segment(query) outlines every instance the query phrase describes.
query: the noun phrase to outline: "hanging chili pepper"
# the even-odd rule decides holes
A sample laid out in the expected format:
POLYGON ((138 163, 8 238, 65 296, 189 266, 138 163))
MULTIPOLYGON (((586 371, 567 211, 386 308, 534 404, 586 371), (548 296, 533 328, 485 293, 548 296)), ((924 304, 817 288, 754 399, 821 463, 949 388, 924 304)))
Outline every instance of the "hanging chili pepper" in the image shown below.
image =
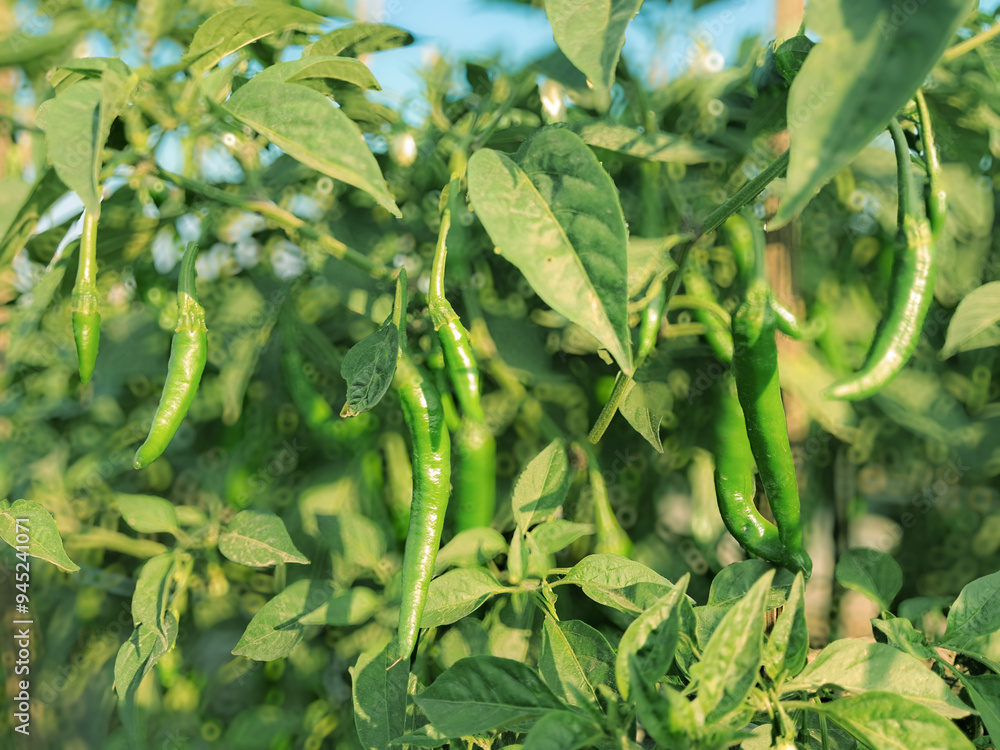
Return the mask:
POLYGON ((99 345, 100 325, 99 300, 96 279, 96 240, 98 216, 92 212, 84 210, 77 279, 72 292, 72 323, 78 356, 80 377, 83 384, 89 383, 95 368, 99 345))
POLYGON ((172 343, 166 379, 160 401, 154 416, 148 437, 136 452, 134 463, 136 470, 145 467, 161 455, 175 434, 195 397, 207 359, 207 329, 205 323, 205 312, 198 300, 195 286, 196 274, 197 245, 192 242, 188 246, 182 259, 178 287, 178 320, 172 343))

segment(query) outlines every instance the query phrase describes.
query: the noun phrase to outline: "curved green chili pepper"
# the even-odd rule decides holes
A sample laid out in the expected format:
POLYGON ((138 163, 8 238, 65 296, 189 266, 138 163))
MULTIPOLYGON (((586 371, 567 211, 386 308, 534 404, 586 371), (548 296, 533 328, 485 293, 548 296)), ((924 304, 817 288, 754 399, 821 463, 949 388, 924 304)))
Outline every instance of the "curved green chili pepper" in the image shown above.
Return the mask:
MULTIPOLYGON (((695 308, 694 313, 695 318, 706 328, 705 338, 720 361, 727 364, 733 360, 733 342, 731 333, 725 322, 717 315, 707 308, 695 308)), ((711 283, 703 276, 699 270, 689 265, 684 277, 684 285, 688 294, 697 299, 716 302, 714 293, 711 283)))
POLYGON ((660 328, 662 315, 666 299, 666 288, 665 281, 661 281, 657 283, 659 288, 656 294, 644 310, 640 324, 639 339, 636 351, 636 370, 656 346, 660 328))
POLYGON ((826 328, 825 318, 815 318, 804 324, 798 320, 797 316, 775 297, 771 296, 771 306, 775 313, 777 329, 786 335, 796 340, 810 341, 822 335, 826 328))
MULTIPOLYGON (((444 293, 444 280, 447 255, 447 238, 451 224, 451 213, 448 207, 442 213, 438 240, 432 267, 427 299, 430 317, 440 341, 449 378, 462 415, 459 427, 455 431, 455 445, 459 468, 455 474, 455 523, 457 531, 491 525, 494 516, 496 503, 496 485, 495 476, 496 448, 494 436, 487 426, 481 402, 479 368, 466 330, 444 293)), ((454 179, 448 189, 457 190, 458 184, 454 179)))
POLYGON ((134 463, 136 470, 145 467, 161 455, 176 432, 195 397, 206 362, 207 354, 207 332, 204 308, 199 304, 195 286, 196 273, 195 264, 198 252, 197 245, 193 242, 188 245, 182 260, 178 285, 178 321, 172 342, 167 374, 161 398, 153 419, 149 435, 136 452, 134 463))
POLYGON ((298 347, 288 341, 286 336, 284 350, 282 356, 282 364, 286 379, 286 383, 293 403, 309 429, 322 436, 329 436, 324 427, 334 421, 334 412, 328 401, 310 383, 304 372, 305 362, 301 352, 298 347))
POLYGON ((916 348, 925 318, 933 298, 933 287, 936 271, 932 230, 927 220, 912 214, 915 193, 908 147, 900 125, 894 120, 889 124, 896 148, 898 183, 900 195, 896 269, 894 273, 891 312, 880 328, 865 365, 860 371, 836 383, 828 389, 827 395, 833 398, 852 400, 867 398, 881 389, 900 373, 916 348))
POLYGON ((736 213, 729 217, 722 226, 740 274, 745 277, 752 274, 754 267, 754 235, 749 220, 741 213, 736 213))
POLYGON ((405 543, 402 570, 402 600, 398 626, 399 658, 408 658, 414 649, 440 542, 450 489, 450 440, 437 390, 404 352, 400 353, 394 381, 411 438, 413 457, 413 489, 409 525, 405 543))
POLYGON ((771 293, 765 281, 758 277, 748 287, 746 299, 733 318, 733 335, 735 350, 733 369, 739 400, 744 412, 748 438, 779 534, 779 539, 793 566, 809 576, 812 565, 803 545, 797 482, 788 436, 778 377, 777 349, 775 340, 776 316, 771 303, 771 293))
POLYGON ((780 540, 777 528, 760 514, 754 502, 756 483, 754 470, 755 464, 748 437, 744 414, 736 395, 731 375, 722 381, 719 388, 719 400, 716 412, 716 434, 714 479, 718 505, 725 525, 734 538, 749 552, 767 561, 783 564, 787 562, 788 556, 780 540))
POLYGON ((91 378, 95 368, 99 345, 100 325, 99 300, 96 282, 96 253, 97 215, 85 210, 83 217, 83 222, 77 278, 72 293, 72 323, 78 356, 80 377, 83 384, 87 384, 91 378))
POLYGON ((925 187, 926 214, 929 220, 933 239, 938 239, 944 227, 947 211, 947 195, 941 182, 941 171, 940 160, 935 147, 935 142, 929 109, 922 91, 918 89, 915 95, 918 112, 920 131, 927 171, 927 181, 925 187))

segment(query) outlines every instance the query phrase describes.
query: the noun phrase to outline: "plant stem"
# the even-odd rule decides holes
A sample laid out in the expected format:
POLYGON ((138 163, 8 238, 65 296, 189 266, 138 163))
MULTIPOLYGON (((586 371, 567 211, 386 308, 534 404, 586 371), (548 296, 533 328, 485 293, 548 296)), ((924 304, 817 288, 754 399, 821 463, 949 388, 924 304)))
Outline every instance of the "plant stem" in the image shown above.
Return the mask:
POLYGON ((947 197, 941 182, 941 168, 940 161, 935 145, 935 141, 929 109, 922 91, 918 89, 915 95, 917 107, 927 175, 927 188, 925 196, 927 216, 931 223, 933 235, 937 238, 943 228, 947 211, 947 197))
POLYGON ((773 161, 759 174, 747 183, 709 215, 702 227, 701 233, 706 234, 716 229, 724 223, 727 218, 735 213, 755 197, 772 181, 783 174, 787 168, 790 152, 786 150, 783 154, 773 161))
POLYGON ((320 231, 288 211, 268 200, 253 200, 236 195, 196 180, 169 172, 159 167, 154 167, 152 172, 181 187, 213 200, 251 212, 256 213, 280 227, 287 233, 297 233, 318 243, 323 250, 334 257, 349 263, 363 271, 378 281, 388 280, 394 276, 394 272, 390 269, 374 262, 368 257, 353 249, 326 233, 320 231))
POLYGON ((958 44, 946 50, 942 56, 939 62, 949 62, 976 48, 1000 34, 1000 23, 995 23, 987 29, 958 44))
POLYGON ((894 144, 897 164, 898 198, 898 225, 901 232, 902 230, 904 216, 912 215, 916 200, 916 195, 909 149, 905 136, 897 120, 893 118, 889 123, 889 128, 894 144))

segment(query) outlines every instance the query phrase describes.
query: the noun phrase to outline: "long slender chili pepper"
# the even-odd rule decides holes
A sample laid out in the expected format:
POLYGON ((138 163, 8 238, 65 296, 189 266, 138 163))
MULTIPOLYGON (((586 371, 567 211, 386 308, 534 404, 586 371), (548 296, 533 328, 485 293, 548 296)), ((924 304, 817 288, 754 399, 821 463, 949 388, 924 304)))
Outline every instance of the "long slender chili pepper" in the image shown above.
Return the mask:
POLYGON ((897 234, 897 256, 894 276, 891 308, 888 318, 883 321, 864 367, 855 374, 836 383, 827 390, 828 397, 851 400, 867 398, 885 386, 900 373, 917 346, 923 323, 933 298, 933 287, 936 271, 932 231, 928 221, 911 212, 916 199, 908 146, 900 125, 894 120, 889 123, 896 149, 899 195, 899 230, 897 234))
POLYGON ((178 285, 178 321, 172 342, 167 374, 161 398, 153 419, 149 435, 136 452, 134 463, 136 469, 143 468, 161 455, 176 432, 195 397, 206 362, 207 354, 207 331, 205 323, 205 311, 198 301, 195 285, 196 273, 195 264, 198 252, 197 245, 193 242, 188 245, 182 260, 178 285))
POLYGON ((402 569, 402 601, 398 624, 399 658, 408 658, 416 644, 423 610, 439 547, 449 495, 451 470, 449 433, 445 424, 440 398, 435 387, 418 369, 405 352, 400 352, 394 383, 399 396, 405 421, 410 432, 413 455, 413 490, 408 531, 406 537, 402 569))
MULTIPOLYGON (((479 368, 466 330, 445 295, 444 284, 448 234, 451 226, 451 209, 443 210, 427 298, 431 320, 439 336, 450 381, 462 413, 460 425, 454 435, 454 452, 458 460, 455 475, 455 523, 457 531, 491 525, 496 505, 496 485, 495 476, 496 448, 494 436, 487 426, 481 402, 479 368)), ((456 192, 459 188, 457 181, 453 179, 448 189, 456 192)))
POLYGON ((749 552, 763 559, 780 564, 786 563, 787 557, 776 527, 759 513, 754 503, 756 484, 754 472, 754 460, 747 434, 745 416, 736 395, 731 376, 727 376, 719 385, 719 399, 716 411, 716 433, 714 478, 718 505, 725 525, 734 538, 749 552))
POLYGON ((927 171, 927 181, 925 187, 926 214, 929 220, 933 239, 937 242, 944 227, 947 211, 947 196, 941 181, 941 169, 940 160, 935 145, 935 141, 929 109, 922 91, 918 89, 915 96, 918 112, 920 131, 927 171))
POLYGON ((779 539, 793 566, 810 574, 812 564, 803 546, 798 489, 778 378, 777 348, 775 340, 776 316, 771 303, 771 292, 763 277, 764 239, 761 232, 755 235, 755 254, 757 261, 757 275, 749 285, 744 302, 733 317, 733 336, 735 348, 733 371, 739 400, 744 412, 748 438, 779 534, 779 539))
POLYGON ((83 384, 87 384, 91 378, 95 367, 99 344, 100 324, 99 301, 96 280, 96 255, 97 215, 85 210, 83 217, 83 227, 81 239, 78 273, 72 294, 73 305, 72 312, 72 323, 78 356, 80 377, 83 384))

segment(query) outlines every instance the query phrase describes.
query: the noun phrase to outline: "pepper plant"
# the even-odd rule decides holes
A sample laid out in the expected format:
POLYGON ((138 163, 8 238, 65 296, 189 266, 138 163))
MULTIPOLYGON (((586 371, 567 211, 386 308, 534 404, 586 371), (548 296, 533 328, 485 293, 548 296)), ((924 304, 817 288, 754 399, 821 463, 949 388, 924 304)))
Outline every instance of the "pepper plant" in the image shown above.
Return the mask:
POLYGON ((32 615, 30 723, 5 712, 15 744, 25 728, 67 748, 309 748, 990 748, 1000 736, 1000 443, 994 186, 1000 99, 997 17, 968 0, 814 2, 781 39, 748 38, 726 68, 703 46, 664 82, 623 43, 630 23, 647 23, 657 3, 548 0, 542 4, 556 47, 518 69, 489 60, 428 63, 420 118, 383 104, 367 60, 415 41, 396 25, 355 21, 344 3, 200 2, 18 3, 3 21, 0 233, 0 537, 10 544, 4 592, 32 615))

